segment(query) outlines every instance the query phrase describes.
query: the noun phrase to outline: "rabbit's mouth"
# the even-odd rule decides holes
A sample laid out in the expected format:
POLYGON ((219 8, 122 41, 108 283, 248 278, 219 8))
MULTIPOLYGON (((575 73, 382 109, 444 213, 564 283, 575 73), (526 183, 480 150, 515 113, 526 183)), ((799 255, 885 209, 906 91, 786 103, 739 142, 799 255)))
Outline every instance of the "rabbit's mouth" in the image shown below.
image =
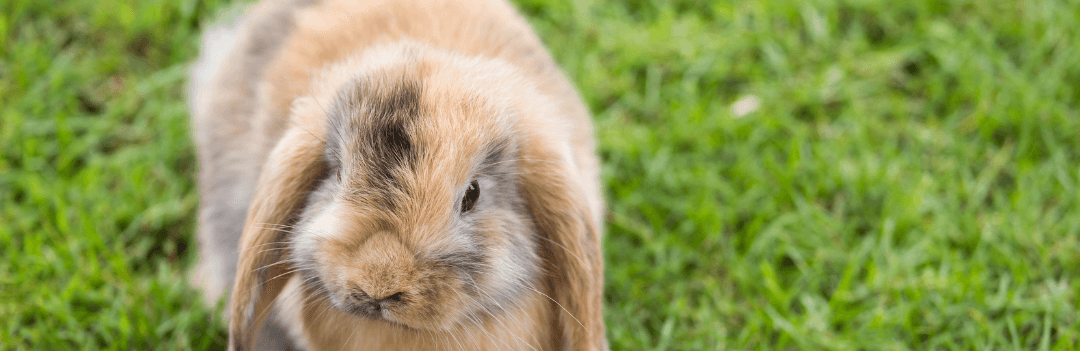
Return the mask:
POLYGON ((422 330, 411 326, 391 319, 384 315, 385 311, 381 310, 373 313, 371 311, 353 306, 346 312, 348 312, 354 315, 368 320, 380 322, 413 331, 419 331, 422 330))
POLYGON ((394 317, 399 313, 409 308, 408 301, 404 301, 400 296, 392 301, 378 301, 372 297, 355 294, 343 298, 341 294, 335 293, 321 276, 315 274, 304 279, 306 290, 319 296, 308 300, 328 300, 333 308, 360 318, 384 323, 413 331, 425 330, 425 328, 414 326, 398 320, 394 317))
POLYGON ((403 323, 398 322, 392 319, 395 313, 408 307, 410 297, 400 292, 384 297, 373 297, 358 289, 356 289, 350 296, 343 301, 347 312, 371 320, 383 322, 412 329, 413 328, 403 323))

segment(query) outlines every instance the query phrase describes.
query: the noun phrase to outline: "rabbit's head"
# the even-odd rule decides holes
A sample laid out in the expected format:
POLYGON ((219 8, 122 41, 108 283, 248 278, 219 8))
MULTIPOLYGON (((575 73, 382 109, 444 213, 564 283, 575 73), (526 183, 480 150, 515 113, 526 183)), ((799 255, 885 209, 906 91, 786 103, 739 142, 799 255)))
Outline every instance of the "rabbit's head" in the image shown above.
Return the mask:
POLYGON ((327 166, 325 178, 318 184, 290 239, 293 259, 308 284, 323 289, 335 308, 362 316, 419 329, 440 329, 462 321, 479 309, 495 310, 502 304, 513 305, 515 297, 528 290, 540 267, 532 228, 517 180, 519 147, 512 119, 504 117, 511 109, 475 92, 464 93, 458 80, 447 77, 417 77, 404 71, 384 73, 379 79, 360 79, 347 84, 327 109, 329 128, 322 157, 327 166))
MULTIPOLYGON (((507 64, 492 60, 465 57, 413 44, 376 49, 324 71, 315 81, 313 95, 296 101, 292 113, 293 126, 273 150, 263 172, 242 239, 240 263, 232 298, 233 332, 253 330, 287 278, 297 274, 306 290, 327 300, 340 311, 417 330, 444 330, 474 323, 513 307, 527 295, 557 290, 551 299, 572 315, 599 315, 588 308, 599 308, 598 287, 602 282, 597 233, 571 158, 566 128, 545 118, 555 112, 532 86, 507 64)), ((591 323, 567 319, 568 330, 591 323)))

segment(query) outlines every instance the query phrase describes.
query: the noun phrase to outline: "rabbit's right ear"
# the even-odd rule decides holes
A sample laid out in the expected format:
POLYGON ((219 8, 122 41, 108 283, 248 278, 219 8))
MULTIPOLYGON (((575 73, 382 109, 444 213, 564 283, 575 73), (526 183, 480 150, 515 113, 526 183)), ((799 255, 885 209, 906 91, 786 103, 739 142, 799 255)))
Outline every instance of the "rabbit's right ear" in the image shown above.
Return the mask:
POLYGON ((287 233, 279 228, 291 225, 296 220, 308 194, 326 170, 323 154, 324 143, 313 132, 322 134, 318 127, 308 128, 295 127, 288 129, 272 151, 263 167, 248 214, 241 239, 239 258, 235 281, 229 302, 230 319, 229 326, 229 349, 236 351, 253 349, 257 336, 274 300, 294 273, 294 267, 288 260, 287 233))

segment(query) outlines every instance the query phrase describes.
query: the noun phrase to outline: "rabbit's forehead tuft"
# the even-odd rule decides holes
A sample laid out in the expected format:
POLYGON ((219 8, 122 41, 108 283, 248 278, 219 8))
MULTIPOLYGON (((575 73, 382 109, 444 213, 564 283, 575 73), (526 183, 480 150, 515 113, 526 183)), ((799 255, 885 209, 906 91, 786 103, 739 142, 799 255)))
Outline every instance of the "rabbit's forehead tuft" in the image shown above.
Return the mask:
POLYGON ((327 135, 327 156, 335 161, 348 187, 362 189, 369 200, 389 209, 397 207, 400 190, 407 181, 406 177, 419 158, 420 153, 418 139, 414 135, 414 125, 427 110, 422 100, 423 84, 417 79, 402 78, 392 82, 360 81, 349 84, 340 91, 328 118, 330 131, 327 135))

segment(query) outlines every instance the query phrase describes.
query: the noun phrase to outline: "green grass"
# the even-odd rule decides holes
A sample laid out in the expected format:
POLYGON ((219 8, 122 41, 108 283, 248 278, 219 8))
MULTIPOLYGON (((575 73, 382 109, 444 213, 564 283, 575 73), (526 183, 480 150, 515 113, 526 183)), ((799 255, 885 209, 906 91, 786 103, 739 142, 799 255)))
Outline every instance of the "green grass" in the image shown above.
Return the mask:
MULTIPOLYGON (((1080 341, 1080 7, 1077 1, 710 1, 517 0, 596 114, 610 214, 606 240, 606 318, 613 350, 717 349, 886 350, 1076 350, 1080 341), (732 112, 733 103, 749 96, 760 100, 760 108, 741 117, 732 112)), ((194 259, 195 168, 183 93, 186 65, 194 59, 199 29, 229 1, 162 0, 70 1, 6 0, 0 8, 0 349, 222 349, 226 336, 219 312, 203 308, 184 276, 194 259)))

